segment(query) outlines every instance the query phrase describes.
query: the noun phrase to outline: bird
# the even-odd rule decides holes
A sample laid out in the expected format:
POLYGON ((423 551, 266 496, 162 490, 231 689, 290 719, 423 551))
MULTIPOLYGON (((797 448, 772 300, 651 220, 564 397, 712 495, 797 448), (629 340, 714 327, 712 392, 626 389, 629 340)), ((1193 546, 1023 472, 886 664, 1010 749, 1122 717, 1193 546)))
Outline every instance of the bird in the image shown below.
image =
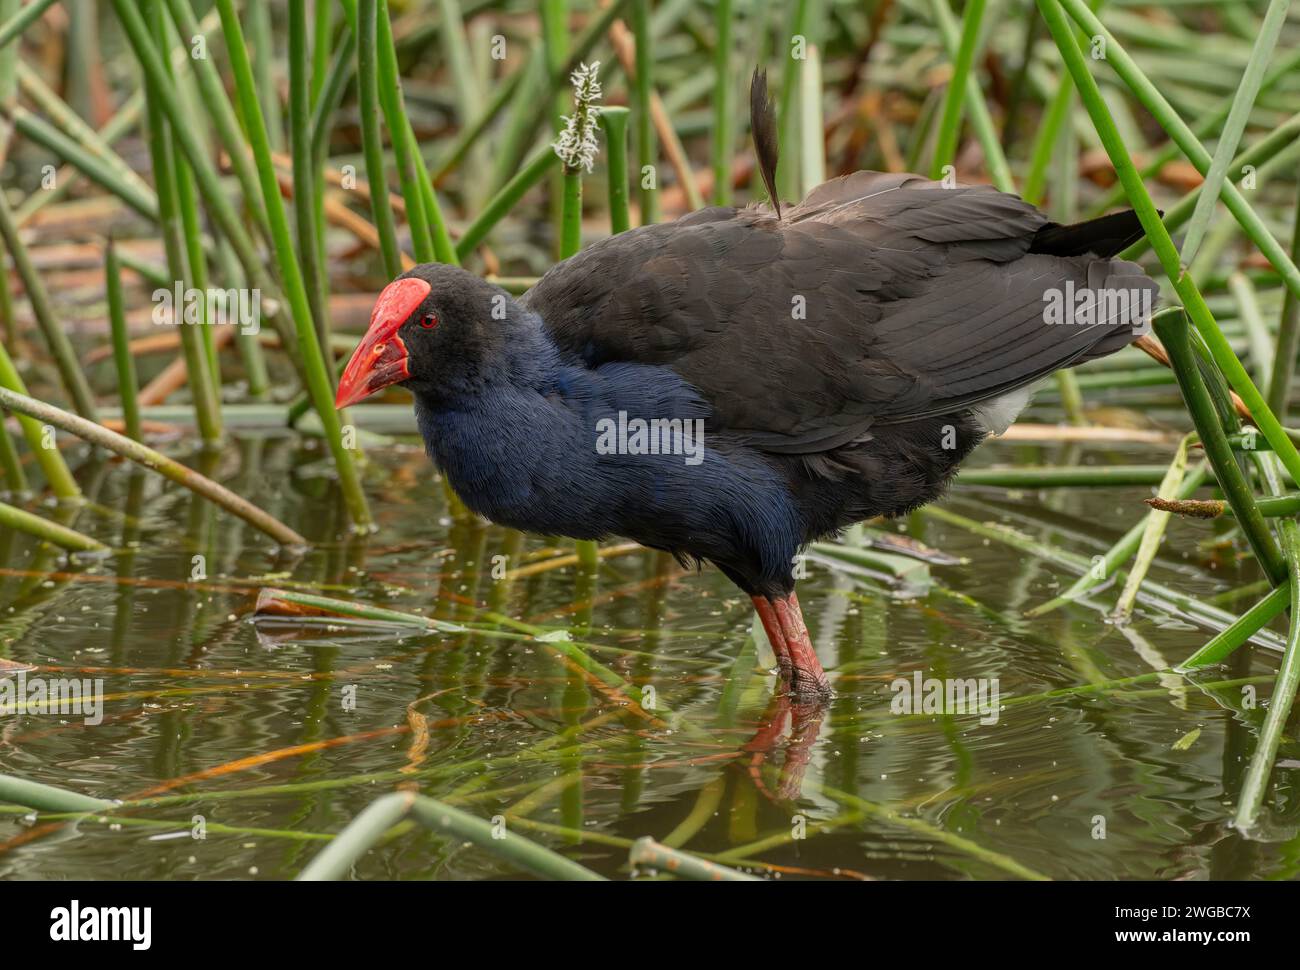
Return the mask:
POLYGON ((470 509, 495 523, 538 534, 595 540, 617 535, 672 554, 685 565, 712 564, 749 596, 775 655, 781 695, 820 704, 833 693, 801 612, 794 579, 802 548, 862 520, 903 515, 941 497, 962 460, 987 436, 1006 430, 1038 384, 1055 371, 1114 353, 1145 333, 1158 287, 1139 266, 1116 256, 1143 233, 1131 210, 1062 226, 1017 196, 986 185, 863 170, 819 184, 795 205, 777 201, 775 128, 764 76, 757 71, 751 86, 751 120, 761 174, 772 202, 711 207, 604 238, 552 267, 520 299, 458 266, 422 263, 402 274, 379 293, 367 330, 340 376, 335 406, 348 407, 393 384, 409 388, 428 455, 470 509))

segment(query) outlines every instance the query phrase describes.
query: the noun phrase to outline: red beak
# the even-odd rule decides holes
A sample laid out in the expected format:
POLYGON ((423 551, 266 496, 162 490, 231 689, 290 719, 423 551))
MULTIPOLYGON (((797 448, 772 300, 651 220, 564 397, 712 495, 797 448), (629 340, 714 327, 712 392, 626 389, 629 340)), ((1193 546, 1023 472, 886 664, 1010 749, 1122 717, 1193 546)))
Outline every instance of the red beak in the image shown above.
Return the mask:
POLYGON ((353 353, 339 381, 335 404, 340 409, 353 405, 386 387, 409 378, 409 358, 406 346, 396 332, 431 291, 430 283, 417 278, 405 278, 393 282, 382 291, 372 312, 369 328, 353 353))

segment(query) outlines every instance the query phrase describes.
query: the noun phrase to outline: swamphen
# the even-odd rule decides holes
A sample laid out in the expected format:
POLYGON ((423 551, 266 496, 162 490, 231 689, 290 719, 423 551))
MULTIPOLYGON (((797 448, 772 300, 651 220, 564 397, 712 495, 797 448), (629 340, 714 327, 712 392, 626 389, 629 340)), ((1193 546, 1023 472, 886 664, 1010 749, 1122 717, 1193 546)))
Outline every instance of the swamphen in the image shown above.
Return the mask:
MULTIPOLYGON (((827 693, 829 686, 800 611, 793 570, 801 546, 866 518, 904 514, 938 497, 962 460, 988 433, 1004 431, 1028 400, 1030 387, 1056 370, 1116 352, 1142 333, 1156 286, 1137 265, 1111 258, 1142 233, 1132 211, 1069 226, 1056 225, 1020 198, 980 185, 947 185, 914 175, 861 172, 825 182, 795 206, 716 207, 605 239, 552 268, 519 300, 460 268, 426 263, 403 274, 380 294, 367 331, 340 379, 336 405, 349 406, 394 383, 410 388, 427 452, 468 506, 494 522, 531 532, 585 539, 622 535, 686 561, 713 563, 751 597, 779 662, 784 685, 799 699, 827 693), (609 449, 610 428, 636 429, 636 419, 675 429, 703 427, 702 448, 686 455, 629 440, 609 449)), ((762 174, 771 185, 776 156, 761 107, 753 113, 762 174)))

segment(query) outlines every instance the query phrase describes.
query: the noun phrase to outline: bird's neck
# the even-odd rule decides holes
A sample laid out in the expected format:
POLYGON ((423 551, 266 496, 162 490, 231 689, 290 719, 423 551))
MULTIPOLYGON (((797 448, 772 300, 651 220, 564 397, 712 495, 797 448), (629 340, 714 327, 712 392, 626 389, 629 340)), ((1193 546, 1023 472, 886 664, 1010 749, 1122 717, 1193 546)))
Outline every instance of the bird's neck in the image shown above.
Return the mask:
POLYGON ((425 412, 474 410, 481 406, 485 399, 504 392, 547 393, 555 383, 562 366, 561 356, 538 315, 514 308, 498 330, 490 335, 491 343, 467 345, 452 367, 438 370, 435 377, 425 381, 412 381, 407 384, 425 412))

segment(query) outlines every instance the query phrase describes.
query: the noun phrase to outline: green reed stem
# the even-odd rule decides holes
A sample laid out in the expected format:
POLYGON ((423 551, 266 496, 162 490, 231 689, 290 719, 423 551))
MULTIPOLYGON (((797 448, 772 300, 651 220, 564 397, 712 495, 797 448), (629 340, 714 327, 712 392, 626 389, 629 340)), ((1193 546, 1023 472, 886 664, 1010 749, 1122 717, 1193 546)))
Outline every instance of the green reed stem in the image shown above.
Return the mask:
POLYGON ((85 146, 70 138, 39 117, 22 107, 15 105, 6 112, 11 119, 16 130, 37 144, 49 150, 64 162, 72 165, 88 178, 108 191, 149 221, 155 221, 158 217, 157 203, 153 193, 146 187, 142 188, 124 177, 111 163, 85 146))
POLYGON ((18 337, 14 311, 13 296, 10 288, 7 261, 0 254, 0 334, 10 346, 17 346, 18 337))
POLYGON ((582 173, 580 169, 570 169, 566 168, 563 173, 563 200, 561 226, 561 242, 560 259, 567 259, 577 253, 581 247, 582 187, 582 173))
MULTIPOLYGON (((197 324, 191 325, 179 307, 174 308, 187 364, 187 379, 198 416, 198 426, 204 440, 218 440, 223 432, 220 396, 220 369, 207 299, 199 299, 197 324)), ((159 128, 168 140, 167 156, 174 167, 175 202, 181 221, 181 237, 185 254, 181 269, 187 271, 187 275, 175 274, 175 279, 188 281, 200 294, 207 294, 208 280, 207 258, 192 171, 182 155, 177 151, 174 133, 159 119, 159 128)), ((158 52, 164 56, 170 48, 167 19, 159 0, 149 0, 158 52)), ((165 56, 161 59, 165 72, 172 73, 171 59, 165 56)))
POLYGON ((23 283, 32 310, 60 376, 62 382, 78 413, 93 420, 97 416, 92 392, 67 335, 55 316, 46 290, 14 223, 12 212, 4 195, 0 191, 0 236, 23 283))
POLYGON ((603 877, 544 846, 509 831, 499 832, 493 824, 440 801, 408 792, 395 792, 376 801, 343 832, 300 874, 299 879, 305 881, 338 878, 397 820, 408 815, 433 832, 448 835, 458 840, 471 842, 524 870, 546 879, 578 881, 602 881, 603 877))
POLYGON ((732 198, 731 171, 733 145, 735 140, 733 115, 734 104, 731 56, 733 17, 733 0, 718 0, 715 13, 714 82, 713 96, 712 153, 713 183, 712 200, 715 205, 730 205, 732 198))
MULTIPOLYGON (((241 106, 248 123, 250 137, 275 246, 276 257, 294 325, 307 386, 339 474, 341 487, 354 527, 366 530, 371 524, 371 517, 352 452, 343 446, 339 416, 333 406, 333 395, 321 348, 311 316, 303 279, 296 260, 270 149, 255 95, 251 68, 232 0, 217 0, 241 106)), ((383 198, 381 182, 372 185, 372 192, 383 198)), ((363 0, 363 5, 373 6, 374 0, 363 0)))
POLYGON ((1190 340, 1186 315, 1165 313, 1155 316, 1153 327, 1167 351, 1185 401, 1204 448, 1207 459, 1256 557, 1274 585, 1279 585, 1285 580, 1287 567, 1264 517, 1259 510, 1253 493, 1232 450, 1199 369, 1190 340))
MULTIPOLYGON (((511 99, 524 78, 535 63, 529 60, 525 66, 499 81, 490 100, 471 121, 461 128, 451 146, 439 152, 435 160, 430 162, 433 166, 432 175, 436 183, 456 168, 511 99)), ((534 49, 537 67, 541 65, 540 52, 534 49)), ((496 184, 490 178, 487 184, 496 184)))
MULTIPOLYGON (((965 99, 966 110, 972 127, 980 144, 992 182, 1000 191, 1014 193, 1015 185, 1002 145, 977 78, 971 73, 967 77, 965 99)), ((945 47, 950 58, 956 59, 960 45, 960 35, 955 17, 947 2, 932 4, 945 47)))
MULTIPOLYGON (((16 411, 15 417, 50 489, 58 499, 65 500, 78 499, 81 495, 81 491, 58 448, 52 441, 48 442, 41 424, 30 416, 16 411)), ((0 388, 26 396, 27 390, 3 343, 0 343, 0 388)))
POLYGON ((296 547, 307 546, 307 540, 268 514, 200 473, 142 444, 77 415, 0 386, 0 407, 22 414, 69 432, 89 443, 123 456, 212 501, 287 546, 296 547))
MULTIPOLYGON (((378 95, 393 146, 402 194, 406 204, 406 217, 409 226, 414 257, 419 264, 436 260, 432 236, 429 229, 415 158, 417 154, 405 109, 386 2, 380 0, 376 21, 377 28, 376 49, 379 73, 378 95)), ((382 178, 379 187, 372 183, 372 199, 383 184, 382 178)), ((381 192, 382 205, 387 206, 386 192, 381 192)), ((465 78, 459 78, 459 83, 467 83, 465 78)))
POLYGON ((114 357, 126 436, 137 441, 141 439, 140 415, 137 397, 137 378, 134 360, 130 350, 120 275, 121 270, 115 244, 111 239, 106 250, 105 267, 107 301, 114 357))
MULTIPOLYGON (((1131 614, 1139 588, 1153 563, 1171 516, 1170 512, 1153 509, 1145 518, 1142 534, 1133 563, 1117 601, 1114 612, 1115 618, 1124 619, 1131 614)), ((1187 469, 1187 452, 1190 434, 1181 439, 1157 493, 1158 498, 1171 499, 1177 496, 1187 469)))
POLYGON ((1208 227, 1225 181, 1226 172, 1243 134, 1260 87, 1268 61, 1278 40, 1291 0, 1271 0, 1257 34, 1251 54, 1220 136, 1193 215, 1190 221, 1181 252, 1184 263, 1191 264, 1208 227))
MULTIPOLYGON (((269 394, 270 380, 266 362, 258 335, 241 326, 234 339, 245 371, 247 397, 254 402, 264 401, 269 394)), ((220 274, 227 282, 227 286, 246 287, 246 279, 228 240, 223 237, 215 241, 215 257, 220 274)), ((229 407, 223 410, 223 423, 229 425, 229 407)))
POLYGON ((152 200, 152 195, 147 184, 112 148, 108 141, 86 122, 44 82, 37 72, 20 62, 17 73, 22 88, 36 106, 48 116, 51 122, 66 138, 70 139, 85 152, 89 152, 119 175, 122 180, 130 184, 142 198, 152 200))
MULTIPOLYGON (((276 295, 263 260, 226 194, 213 166, 208 152, 195 133, 192 122, 149 35, 138 5, 128 0, 112 0, 114 8, 159 107, 170 124, 173 137, 188 160, 209 214, 233 249, 251 284, 261 290, 264 298, 276 295)), ((277 312, 271 319, 288 349, 293 349, 294 331, 282 325, 281 314, 277 312)))
POLYGON ((822 106, 822 79, 819 47, 810 44, 799 72, 800 99, 799 122, 800 131, 799 146, 799 174, 801 194, 805 196, 826 179, 824 125, 822 106))
POLYGON ((3 48, 16 39, 50 7, 58 0, 33 0, 18 11, 9 21, 0 26, 0 48, 3 48))
MULTIPOLYGON (((1047 562, 1084 574, 1091 568, 1092 562, 1082 555, 1038 541, 1011 527, 995 523, 979 522, 939 506, 928 506, 921 511, 924 516, 949 523, 977 535, 1003 543, 1013 548, 1037 556, 1047 562)), ((1202 600, 1154 582, 1147 579, 1138 598, 1146 597, 1164 609, 1180 610, 1199 623, 1220 629, 1227 627, 1237 621, 1238 617, 1202 600)))
POLYGON ((455 247, 457 257, 463 261, 489 233, 513 208, 527 191, 539 182, 553 166, 559 163, 558 157, 550 147, 546 145, 490 200, 477 217, 463 232, 455 247))
POLYGON ((57 812, 91 812, 114 807, 115 803, 110 800, 94 798, 76 792, 26 780, 8 775, 0 775, 0 802, 7 802, 42 811, 57 812))
POLYGON ((380 127, 381 113, 378 90, 378 0, 359 0, 357 7, 357 71, 362 134, 366 176, 369 183, 372 219, 378 234, 385 275, 390 279, 400 275, 402 269, 392 212, 389 204, 380 127))
MULTIPOLYGON (((1210 137, 1220 130, 1231 109, 1233 98, 1229 97, 1221 102, 1215 111, 1197 118, 1192 127, 1193 139, 1199 139, 1210 137)), ((1282 57, 1270 70, 1261 83, 1261 92, 1268 92, 1280 81, 1293 75, 1300 66, 1300 48, 1282 57)), ((1179 145, 1171 139, 1164 146, 1141 170, 1142 177, 1146 178, 1156 174, 1166 165, 1182 154, 1179 145)), ((1093 215, 1099 215, 1125 200, 1123 186, 1117 183, 1113 188, 1099 198, 1088 210, 1093 215)))
POLYGON ((1042 120, 1035 138, 1028 171, 1022 183, 1021 196, 1028 202, 1037 206, 1042 201, 1047 181, 1047 174, 1063 126, 1069 117, 1074 95, 1073 84, 1068 74, 1059 79, 1057 88, 1042 120))
POLYGON ((377 799, 352 820, 311 862, 297 877, 298 881, 330 881, 344 878, 359 859, 379 842, 386 832, 408 816, 415 795, 396 792, 377 799))
POLYGON ((985 848, 964 837, 937 826, 921 818, 907 815, 886 805, 868 801, 852 793, 836 789, 825 784, 813 783, 822 795, 838 803, 858 810, 879 821, 915 832, 930 840, 939 842, 1017 877, 1034 881, 1045 881, 1047 877, 1035 870, 1002 853, 985 848))
MULTIPOLYGON (((183 290, 198 285, 187 263, 194 250, 188 239, 187 221, 182 215, 182 197, 191 207, 195 203, 191 193, 181 193, 186 164, 178 155, 157 95, 157 85, 152 77, 146 77, 147 138, 158 199, 159 225, 171 280, 183 290)), ((222 429, 216 390, 208 365, 209 361, 198 327, 206 324, 206 300, 199 300, 200 319, 197 325, 187 321, 185 305, 172 306, 173 322, 179 334, 200 437, 207 443, 221 439, 222 429)), ((164 21, 158 0, 147 0, 143 12, 153 25, 158 51, 165 50, 164 21)), ((170 64, 160 58, 165 83, 172 84, 170 64)))
POLYGON ((267 128, 269 142, 273 150, 279 152, 285 148, 279 92, 273 70, 275 56, 269 3, 252 3, 247 6, 246 13, 248 17, 248 37, 251 42, 252 67, 261 115, 267 128))
MULTIPOLYGON (((198 85, 199 97, 217 134, 217 140, 225 150, 247 206, 261 231, 269 236, 269 229, 257 185, 257 173, 247 146, 239 129, 239 121, 231 105, 215 61, 210 56, 189 58, 198 85)), ((183 38, 193 39, 202 35, 211 48, 211 41, 195 16, 189 0, 166 0, 174 23, 183 38)))
POLYGON ((1180 673, 1220 663, 1290 605, 1295 584, 1289 583, 1276 587, 1235 622, 1214 637, 1175 668, 1180 673))
POLYGON ((5 424, 7 415, 0 410, 0 466, 9 492, 16 495, 23 495, 29 491, 29 485, 16 444, 5 424))
POLYGON ((65 526, 49 521, 17 507, 0 502, 0 528, 12 529, 29 534, 43 540, 72 551, 95 552, 107 551, 108 547, 101 542, 65 526))
POLYGON ((955 480, 957 484, 1001 488, 1114 487, 1138 485, 1158 485, 1164 478, 1168 466, 1158 465, 1111 465, 1107 466, 1036 466, 963 469, 955 480))
MULTIPOLYGON (((1267 395, 1268 404, 1275 414, 1286 415, 1290 400, 1290 390, 1296 367, 1296 358, 1300 351, 1300 297, 1289 287, 1285 294, 1279 322, 1274 355, 1267 395)), ((1300 261, 1300 195, 1294 207, 1293 231, 1290 250, 1292 262, 1300 261)), ((1297 191, 1300 192, 1300 178, 1297 178, 1297 191)))
MULTIPOLYGON (((986 4, 985 0, 968 0, 963 14, 961 35, 942 109, 937 141, 931 164, 930 178, 942 179, 944 167, 954 163, 960 134, 963 104, 980 35, 986 4)), ((948 0, 934 0, 935 4, 947 4, 948 0)))
POLYGON ((799 76, 804 63, 797 55, 795 38, 802 38, 804 55, 812 41, 811 32, 812 0, 795 0, 790 16, 788 37, 779 41, 776 53, 783 63, 777 117, 779 147, 784 153, 783 163, 777 171, 777 192, 784 199, 799 198, 801 185, 799 169, 802 154, 797 150, 800 134, 798 120, 799 100, 797 96, 799 87, 799 76))
POLYGON ((657 145, 651 109, 654 61, 649 16, 649 0, 631 0, 631 29, 635 39, 635 80, 631 105, 636 122, 636 136, 641 226, 651 224, 659 220, 659 181, 656 169, 657 157, 657 145))
MULTIPOLYGON (((1101 558, 1095 557, 1089 569, 1061 594, 1047 602, 1024 612, 1026 617, 1042 616, 1078 598, 1084 593, 1104 581, 1136 552, 1146 531, 1147 524, 1153 514, 1154 510, 1126 532, 1101 558)), ((1208 476, 1207 466, 1203 461, 1182 479, 1174 495, 1177 500, 1185 499, 1194 494, 1208 476)))
MULTIPOLYGON (((567 61, 559 71, 547 71, 542 45, 536 45, 518 83, 514 87, 511 109, 504 132, 494 148, 496 159, 489 184, 495 187, 504 185, 519 166, 520 161, 533 143, 538 128, 551 117, 549 111, 538 111, 538 105, 549 104, 559 90, 568 83, 570 74, 587 59, 596 45, 606 37, 613 22, 622 16, 624 8, 633 0, 612 0, 595 16, 590 18, 580 34, 573 41, 567 61)), ((485 126, 491 118, 483 118, 482 122, 485 126)))
POLYGON ((621 106, 611 106, 600 109, 600 120, 606 134, 608 203, 611 234, 618 234, 630 228, 627 144, 629 109, 621 106))
MULTIPOLYGON (((1140 102, 1152 115, 1199 172, 1207 175, 1213 162, 1212 157, 1153 82, 1149 80, 1120 44, 1082 0, 1059 0, 1087 35, 1104 37, 1107 45, 1107 61, 1140 102)), ((1221 187, 1223 201, 1248 236, 1283 277, 1291 291, 1300 296, 1300 271, 1231 181, 1226 180, 1221 187)), ((1232 161, 1228 169, 1240 172, 1243 165, 1258 164, 1290 143, 1300 132, 1300 119, 1294 118, 1276 132, 1232 161)), ((1166 215, 1165 224, 1171 231, 1189 217, 1199 203, 1203 186, 1186 197, 1166 215)), ((1148 240, 1140 240, 1122 254, 1126 258, 1134 258, 1145 250, 1148 240)))
MULTIPOLYGON (((317 221, 318 182, 322 171, 312 150, 311 131, 311 81, 309 77, 308 30, 306 0, 289 0, 289 105, 290 143, 294 186, 293 200, 298 257, 302 266, 303 281, 317 338, 323 347, 329 342, 328 308, 328 277, 322 260, 324 225, 317 221)), ((323 354, 323 360, 329 380, 333 383, 335 375, 333 354, 323 354)))
POLYGON ((1227 381, 1237 393, 1293 478, 1300 481, 1300 455, 1220 331, 1195 282, 1181 267, 1178 252, 1132 162, 1069 26, 1058 0, 1036 0, 1078 89, 1099 136, 1165 272, 1227 381))
MULTIPOLYGON (((0 47, 0 106, 7 106, 15 101, 17 94, 17 83, 16 70, 18 63, 16 49, 8 46, 0 47)), ((0 0, 0 25, 6 25, 20 10, 21 0, 0 0)), ((7 147, 7 136, 0 134, 0 155, 7 147)))
POLYGON ((324 86, 328 70, 333 32, 333 5, 328 3, 314 3, 313 10, 309 101, 314 106, 318 101, 324 86))
POLYGON ((356 49, 356 36, 350 25, 343 34, 333 54, 319 95, 313 103, 312 130, 312 151, 319 167, 323 165, 328 153, 327 149, 335 112, 341 103, 354 70, 356 49))
MULTIPOLYGON (((1234 824, 1240 831, 1250 832, 1256 825, 1286 723, 1300 685, 1300 524, 1291 516, 1278 522, 1283 554, 1287 564, 1289 587, 1290 624, 1284 653, 1256 746, 1244 777, 1234 824)), ((1280 465, 1276 456, 1262 453, 1255 456, 1267 488, 1275 494, 1281 491, 1280 465)))

